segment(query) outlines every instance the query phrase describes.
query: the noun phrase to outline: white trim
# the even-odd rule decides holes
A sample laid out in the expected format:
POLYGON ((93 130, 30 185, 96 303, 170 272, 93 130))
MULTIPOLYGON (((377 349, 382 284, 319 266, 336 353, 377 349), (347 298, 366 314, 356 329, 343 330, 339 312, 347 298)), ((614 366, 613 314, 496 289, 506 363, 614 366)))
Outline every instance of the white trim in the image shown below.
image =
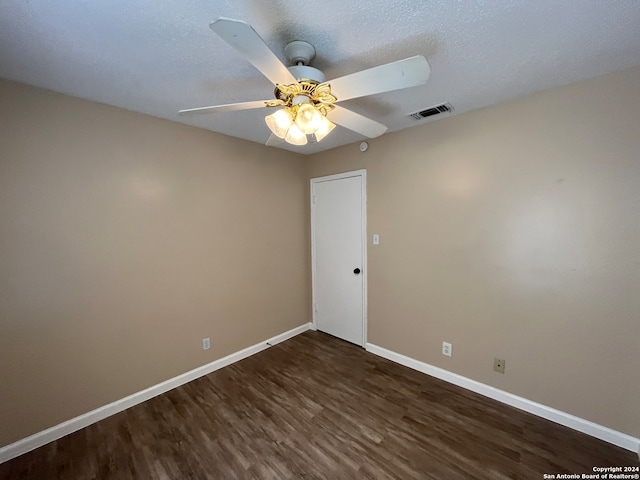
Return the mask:
POLYGON ((367 345, 368 325, 368 260, 367 247, 368 243, 367 222, 367 182, 366 169, 362 169, 362 192, 361 194, 362 202, 361 206, 362 210, 362 262, 364 274, 363 283, 363 348, 367 345))
POLYGON ((315 193, 314 184, 341 179, 350 178, 360 176, 362 179, 361 190, 362 248, 362 269, 364 273, 363 282, 363 334, 362 347, 365 347, 367 343, 368 307, 368 281, 367 246, 368 242, 367 233, 367 213, 366 180, 366 169, 346 172, 320 177, 310 179, 310 197, 311 219, 311 248, 312 292, 312 329, 317 331, 316 304, 316 269, 315 240, 315 193))
POLYGON ((567 413, 507 392, 417 360, 367 342, 366 350, 372 353, 397 363, 485 396, 527 412, 568 427, 631 451, 638 452, 640 448, 640 439, 567 413))
POLYGON ((366 169, 361 169, 359 170, 351 171, 334 174, 320 177, 316 177, 311 179, 311 183, 317 183, 335 180, 349 178, 359 176, 366 176, 366 169))
POLYGON ((316 301, 316 270, 315 265, 316 265, 315 238, 315 198, 314 179, 311 179, 309 184, 310 186, 310 223, 311 255, 312 293, 312 304, 311 302, 312 310, 312 327, 315 332, 317 329, 317 319, 316 310, 317 306, 316 301))
POLYGON ((90 425, 133 406, 222 368, 260 352, 272 346, 289 339, 310 329, 312 324, 307 323, 254 345, 192 370, 96 409, 0 448, 0 464, 90 425))

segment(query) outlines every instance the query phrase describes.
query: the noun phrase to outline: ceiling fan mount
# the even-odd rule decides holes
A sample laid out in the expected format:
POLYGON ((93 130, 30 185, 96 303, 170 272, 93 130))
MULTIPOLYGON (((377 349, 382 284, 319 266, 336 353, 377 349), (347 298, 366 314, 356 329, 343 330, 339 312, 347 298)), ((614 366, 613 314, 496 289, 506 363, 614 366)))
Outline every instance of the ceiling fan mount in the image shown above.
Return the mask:
POLYGON ((284 48, 284 53, 291 65, 309 65, 312 60, 314 59, 316 52, 315 48, 309 43, 305 41, 297 40, 288 43, 284 48))
POLYGON ((182 115, 217 113, 267 107, 283 107, 274 113, 265 117, 265 121, 272 133, 266 145, 275 146, 283 140, 294 145, 305 145, 308 137, 315 142, 322 140, 337 124, 369 138, 373 138, 383 134, 387 129, 386 125, 335 104, 342 101, 425 84, 431 71, 425 58, 419 55, 340 77, 327 82, 323 73, 309 64, 315 56, 315 48, 310 43, 299 40, 288 43, 283 50, 291 65, 287 68, 269 48, 255 30, 244 21, 225 18, 220 18, 210 24, 211 29, 252 64, 275 85, 275 99, 185 109, 178 112, 182 115))
MULTIPOLYGON (((288 43, 284 48, 284 53, 291 66, 286 67, 299 82, 303 79, 318 83, 324 82, 326 78, 322 71, 310 66, 310 63, 315 57, 316 52, 314 46, 305 41, 298 40, 288 43)), ((276 98, 277 96, 277 88, 276 90, 276 98)))

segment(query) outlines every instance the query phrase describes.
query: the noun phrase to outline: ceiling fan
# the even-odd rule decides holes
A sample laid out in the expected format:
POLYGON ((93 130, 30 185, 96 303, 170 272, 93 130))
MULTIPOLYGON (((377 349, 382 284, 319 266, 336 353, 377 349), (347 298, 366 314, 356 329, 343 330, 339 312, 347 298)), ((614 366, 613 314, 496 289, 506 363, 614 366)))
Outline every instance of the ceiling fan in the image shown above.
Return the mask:
POLYGON ((185 109, 179 111, 180 115, 217 113, 260 108, 279 108, 264 119, 272 134, 266 144, 274 146, 284 141, 296 145, 305 145, 308 141, 317 142, 323 139, 337 124, 371 139, 383 134, 387 129, 385 125, 336 104, 342 101, 425 84, 430 74, 430 68, 425 58, 419 55, 368 69, 327 81, 321 71, 308 65, 315 55, 315 48, 305 41, 294 41, 287 44, 284 51, 292 66, 286 67, 270 49, 256 31, 244 21, 221 17, 210 24, 210 28, 251 63, 268 79, 275 85, 274 99, 185 109))

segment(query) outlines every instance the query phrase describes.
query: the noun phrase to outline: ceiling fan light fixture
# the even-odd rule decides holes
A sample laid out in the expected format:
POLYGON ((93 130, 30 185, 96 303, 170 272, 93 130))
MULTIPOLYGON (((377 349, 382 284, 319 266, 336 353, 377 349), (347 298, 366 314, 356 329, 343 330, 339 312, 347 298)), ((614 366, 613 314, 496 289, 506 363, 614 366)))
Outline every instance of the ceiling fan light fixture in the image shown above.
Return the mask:
POLYGON ((295 145, 299 145, 299 146, 307 144, 307 137, 305 133, 297 127, 295 123, 290 126, 284 138, 285 142, 295 145))
POLYGON ((265 122, 274 135, 284 139, 289 129, 294 123, 293 114, 286 108, 278 110, 272 114, 265 117, 265 122))
MULTIPOLYGON (((264 101, 267 107, 274 107, 283 106, 282 110, 287 114, 277 112, 265 118, 268 126, 275 135, 294 145, 306 145, 306 135, 313 135, 316 142, 322 139, 336 126, 326 119, 326 115, 336 107, 332 104, 338 100, 331 92, 331 86, 327 83, 320 83, 314 79, 300 78, 298 82, 288 85, 276 84, 275 95, 275 100, 264 101)), ((298 68, 308 68, 303 65, 298 68)))
POLYGON ((313 134, 321 127, 323 116, 311 102, 300 104, 295 119, 295 124, 300 130, 306 134, 313 134))
POLYGON ((303 145, 307 144, 307 135, 314 135, 316 143, 321 140, 335 128, 335 125, 326 118, 325 111, 320 109, 313 102, 304 102, 304 103, 287 106, 265 117, 265 122, 273 134, 291 144, 296 145, 303 145))
POLYGON ((334 129, 336 125, 329 120, 324 116, 322 116, 321 121, 321 125, 314 133, 315 138, 318 143, 320 141, 334 129))

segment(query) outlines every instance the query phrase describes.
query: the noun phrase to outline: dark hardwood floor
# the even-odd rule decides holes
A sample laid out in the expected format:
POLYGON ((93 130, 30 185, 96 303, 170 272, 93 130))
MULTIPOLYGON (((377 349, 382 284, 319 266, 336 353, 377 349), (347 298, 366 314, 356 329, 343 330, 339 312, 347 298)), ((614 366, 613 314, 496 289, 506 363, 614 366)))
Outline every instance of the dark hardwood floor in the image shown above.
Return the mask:
POLYGON ((307 332, 256 355, 152 399, 27 454, 0 465, 0 479, 249 479, 253 478, 400 479, 542 479, 544 474, 591 473, 594 466, 640 465, 635 454, 398 365, 320 332, 307 332))

